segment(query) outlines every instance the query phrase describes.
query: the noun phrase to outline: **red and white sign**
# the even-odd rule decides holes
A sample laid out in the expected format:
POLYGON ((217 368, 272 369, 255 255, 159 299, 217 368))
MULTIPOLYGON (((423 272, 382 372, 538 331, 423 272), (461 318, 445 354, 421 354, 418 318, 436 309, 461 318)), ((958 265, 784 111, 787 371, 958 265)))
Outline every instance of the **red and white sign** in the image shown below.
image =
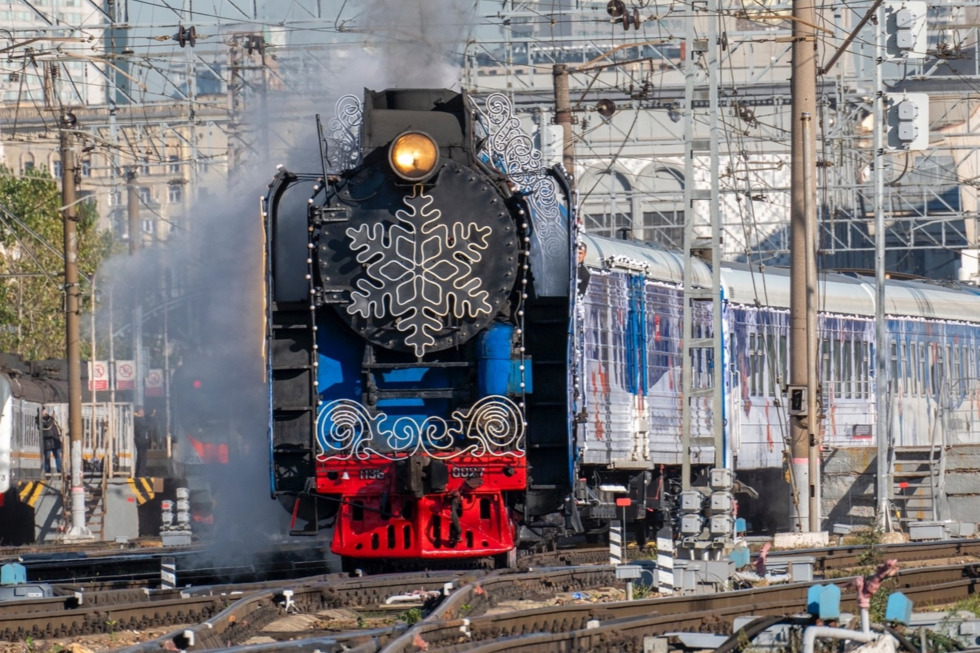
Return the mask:
POLYGON ((130 390, 135 388, 135 382, 136 374, 134 361, 130 360, 120 360, 115 362, 115 381, 117 390, 130 390))
POLYGON ((145 382, 145 396, 150 397, 162 397, 164 393, 163 373, 162 369, 155 368, 148 371, 145 382))
POLYGON ((109 389, 109 380, 108 363, 105 361, 88 361, 88 387, 90 391, 104 391, 109 389))

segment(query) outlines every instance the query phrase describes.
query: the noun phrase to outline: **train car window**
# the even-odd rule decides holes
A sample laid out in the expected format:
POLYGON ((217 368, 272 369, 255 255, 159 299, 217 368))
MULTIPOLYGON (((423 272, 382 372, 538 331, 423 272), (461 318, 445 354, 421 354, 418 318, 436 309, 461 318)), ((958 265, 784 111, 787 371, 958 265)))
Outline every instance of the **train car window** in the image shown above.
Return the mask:
POLYGON ((910 381, 909 394, 912 396, 920 396, 920 387, 921 371, 919 359, 918 343, 914 341, 909 344, 910 364, 910 381))
MULTIPOLYGON (((960 369, 958 377, 959 380, 964 380, 969 378, 969 355, 967 347, 965 345, 960 348, 960 369)), ((961 394, 967 391, 969 385, 965 382, 961 384, 961 394)))
POLYGON ((900 346, 901 350, 901 356, 899 362, 901 373, 901 391, 906 394, 909 392, 909 384, 908 379, 909 373, 909 363, 907 343, 902 342, 900 346))
POLYGON ((927 343, 921 341, 917 346, 918 359, 917 363, 918 367, 918 396, 924 397, 928 395, 928 364, 929 356, 927 343))
POLYGON ((833 376, 833 384, 835 389, 834 396, 840 398, 843 396, 843 388, 841 382, 841 342, 839 338, 834 338, 832 342, 833 376))
POLYGON ((871 379, 876 374, 871 370, 875 370, 875 351, 872 342, 866 340, 865 345, 865 360, 864 377, 865 399, 869 398, 873 396, 871 379))
POLYGON ((861 339, 859 334, 855 332, 854 347, 854 388, 855 398, 865 398, 865 390, 864 386, 865 380, 866 358, 866 343, 861 339))
POLYGON ((925 343, 915 342, 915 356, 914 363, 916 367, 915 371, 917 380, 916 391, 916 396, 925 396, 926 392, 925 378, 926 374, 924 359, 926 358, 925 343))
POLYGON ((834 396, 834 392, 833 381, 831 377, 831 353, 829 347, 829 339, 824 338, 819 340, 819 345, 821 364, 821 382, 829 400, 834 396))
POLYGON ((916 373, 919 379, 918 390, 918 397, 925 397, 928 392, 929 384, 929 369, 925 366, 928 364, 929 354, 926 350, 926 343, 918 341, 915 345, 915 350, 918 357, 916 360, 916 373))
POLYGON ((757 396, 766 396, 766 380, 767 372, 766 345, 765 325, 762 325, 763 331, 757 335, 755 356, 756 362, 756 380, 757 396))
POLYGON ((945 344, 945 353, 944 358, 945 364, 944 375, 948 386, 954 378, 954 368, 959 362, 954 360, 950 344, 945 344))
POLYGON ((955 347, 952 351, 951 355, 952 369, 951 384, 955 392, 959 393, 961 389, 959 382, 961 378, 961 352, 959 347, 955 347))
POLYGON ((780 334, 779 338, 780 342, 779 346, 780 350, 780 362, 779 371, 781 380, 788 378, 789 373, 788 366, 788 337, 784 334, 780 334))
POLYGON ((770 397, 775 397, 775 381, 777 365, 776 352, 776 342, 774 334, 772 332, 772 324, 766 325, 765 344, 766 366, 764 376, 765 377, 766 395, 770 397))
POLYGON ((897 343, 892 338, 889 341, 889 391, 893 391, 899 388, 897 349, 897 343))
POLYGON ((927 386, 927 369, 926 365, 927 355, 925 342, 918 345, 919 359, 919 379, 918 396, 925 396, 927 386))
POLYGON ((844 397, 850 399, 854 397, 854 392, 853 383, 854 379, 853 360, 853 348, 854 344, 853 333, 846 333, 845 338, 842 343, 842 366, 844 389, 844 397))
POLYGON ((753 348, 753 396, 762 396, 764 393, 763 379, 764 363, 763 335, 760 333, 755 336, 753 348))

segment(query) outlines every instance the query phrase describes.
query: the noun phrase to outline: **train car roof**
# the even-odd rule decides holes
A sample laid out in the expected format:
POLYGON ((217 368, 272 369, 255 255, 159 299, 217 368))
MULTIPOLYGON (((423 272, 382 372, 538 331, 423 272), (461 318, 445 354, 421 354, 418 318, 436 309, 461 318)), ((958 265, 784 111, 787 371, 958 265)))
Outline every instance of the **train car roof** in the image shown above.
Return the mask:
MULTIPOLYGON (((903 316, 971 322, 980 322, 980 294, 975 289, 952 287, 932 282, 888 279, 885 286, 885 313, 890 316, 903 316)), ((722 279, 727 300, 741 304, 754 304, 757 297, 762 305, 786 309, 790 308, 790 269, 780 267, 767 267, 764 271, 752 270, 749 265, 740 263, 726 263, 722 270, 722 279)), ((875 317, 875 279, 871 277, 822 271, 819 275, 818 292, 821 311, 842 314, 875 317)))
MULTIPOLYGON (((980 323, 980 290, 966 287, 955 287, 927 281, 890 279, 885 283, 886 316, 916 317, 980 323)), ((681 252, 666 249, 655 244, 583 234, 580 239, 588 246, 585 262, 591 268, 643 271, 648 278, 682 285, 684 274, 684 257, 681 252)), ((766 267, 762 270, 745 263, 723 263, 721 275, 726 299, 737 304, 754 305, 757 299, 761 305, 788 310, 790 306, 790 269, 783 267, 766 267)), ((875 277, 840 272, 819 272, 818 279, 819 310, 836 314, 875 317, 875 277)), ((711 282, 710 267, 702 261, 696 259, 694 273, 698 283, 706 284, 711 282)))
MULTIPOLYGON (((587 266, 599 269, 619 269, 629 271, 642 271, 648 278, 673 283, 683 283, 684 275, 684 258, 680 252, 666 249, 655 244, 583 234, 580 239, 588 246, 585 262, 587 266)), ((700 261, 696 261, 694 273, 698 283, 710 283, 711 275, 708 266, 700 261)))

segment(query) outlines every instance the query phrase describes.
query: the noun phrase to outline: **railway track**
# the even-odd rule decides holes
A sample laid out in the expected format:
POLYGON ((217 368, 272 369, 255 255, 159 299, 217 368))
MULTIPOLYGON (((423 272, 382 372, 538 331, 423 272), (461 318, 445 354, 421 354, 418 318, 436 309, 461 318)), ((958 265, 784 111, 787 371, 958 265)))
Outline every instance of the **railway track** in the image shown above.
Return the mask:
POLYGON ((326 546, 294 545, 269 545, 263 548, 247 547, 230 543, 222 546, 167 548, 157 546, 132 549, 93 548, 74 550, 69 547, 49 552, 31 549, 0 559, 0 564, 17 561, 24 566, 31 582, 58 584, 72 583, 106 587, 152 588, 159 585, 163 558, 172 558, 175 563, 180 583, 196 585, 246 581, 252 579, 285 579, 331 572, 326 546))
MULTIPOLYGON (((406 651, 502 650, 494 647, 515 637, 540 639, 541 650, 563 650, 582 639, 584 650, 624 650, 617 647, 633 641, 642 650, 642 637, 678 631, 730 632, 732 618, 745 615, 747 604, 757 616, 790 614, 803 611, 808 583, 782 585, 710 595, 669 597, 617 603, 569 604, 490 616, 487 611, 500 603, 520 599, 546 599, 559 593, 615 586, 614 568, 607 565, 579 566, 609 555, 605 549, 580 549, 521 557, 523 572, 495 573, 480 570, 395 574, 355 578, 333 573, 296 580, 169 590, 123 589, 108 590, 79 585, 58 587, 64 595, 49 599, 0 603, 0 640, 13 641, 67 637, 125 629, 142 630, 152 627, 176 627, 167 635, 128 650, 147 651, 175 645, 193 650, 219 649, 242 643, 285 615, 312 614, 338 608, 371 611, 392 595, 418 593, 431 597, 427 618, 411 627, 401 624, 367 631, 292 633, 291 637, 307 636, 311 646, 319 650, 406 651)), ((980 564, 961 564, 904 570, 893 584, 920 605, 952 603, 978 590, 980 564)), ((880 556, 909 560, 969 557, 980 551, 980 542, 962 541, 879 547, 880 556)), ((840 572, 867 558, 867 547, 838 547, 828 550, 779 553, 779 557, 815 556, 818 569, 840 572)), ((843 610, 856 610, 853 593, 843 590, 843 610)), ((830 581, 846 587, 850 577, 830 581)))
MULTIPOLYGON (((484 615, 487 609, 502 602, 516 599, 553 596, 556 592, 614 585, 614 567, 608 566, 549 568, 521 574, 490 574, 454 592, 422 622, 410 628, 404 626, 360 634, 364 641, 359 641, 357 632, 311 640, 312 650, 353 650, 362 653, 413 653, 417 651, 500 651, 513 649, 517 637, 523 650, 557 651, 578 650, 601 651, 643 650, 643 638, 682 631, 730 634, 734 618, 745 616, 750 605, 753 616, 781 616, 805 611, 807 592, 812 583, 789 584, 710 595, 672 597, 603 604, 568 604, 498 615, 484 615)), ((953 603, 976 592, 980 583, 980 566, 956 565, 903 571, 890 588, 902 591, 919 605, 953 603)), ((230 632, 214 621, 195 634, 195 650, 205 650, 239 643, 258 630, 230 632)), ((842 610, 857 612, 856 600, 848 578, 837 581, 843 591, 842 610)), ((232 621, 237 622, 251 618, 240 612, 232 621)), ((306 600, 300 610, 313 607, 306 600)), ((263 627, 271 620, 262 618, 263 627)), ((152 646, 133 650, 152 650, 152 646)))
MULTIPOLYGON (((521 647, 537 652, 577 650, 604 651, 643 650, 643 638, 681 631, 708 632, 731 635, 733 619, 749 614, 760 616, 781 616, 805 611, 808 590, 812 583, 797 583, 708 595, 660 598, 605 604, 565 605, 500 615, 456 618, 451 607, 437 613, 384 649, 388 653, 408 653, 416 651, 501 651, 513 646, 514 638, 521 637, 521 647)), ((973 567, 950 566, 901 572, 895 586, 919 605, 952 603, 968 596, 980 587, 980 569, 973 567)), ((857 612, 856 595, 842 582, 842 610, 857 612)))

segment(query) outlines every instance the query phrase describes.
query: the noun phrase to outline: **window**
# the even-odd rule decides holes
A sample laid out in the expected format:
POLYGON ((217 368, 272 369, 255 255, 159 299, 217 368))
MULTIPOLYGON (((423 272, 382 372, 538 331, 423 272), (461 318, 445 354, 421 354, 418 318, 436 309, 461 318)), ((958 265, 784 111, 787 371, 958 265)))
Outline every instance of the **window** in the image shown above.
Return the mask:
POLYGON ((169 174, 180 174, 180 167, 179 160, 177 155, 171 155, 167 158, 169 162, 168 169, 169 174))
POLYGON ((919 387, 918 385, 920 376, 918 346, 914 341, 909 344, 909 353, 910 357, 909 362, 910 370, 908 375, 909 381, 909 394, 912 396, 918 396, 919 392, 919 387))
POLYGON ((890 352, 890 389, 892 392, 896 388, 901 387, 898 375, 899 371, 898 367, 897 344, 893 339, 889 344, 890 352))
POLYGON ((606 171, 596 176, 590 184, 592 191, 583 202, 582 213, 587 229, 603 236, 620 237, 633 231, 632 209, 632 186, 625 175, 611 171, 606 171))
POLYGON ((142 185, 139 189, 139 193, 140 203, 148 205, 151 201, 151 193, 150 188, 142 185))
POLYGON ((926 360, 927 352, 925 343, 923 343, 918 346, 918 351, 919 355, 918 360, 918 377, 919 381, 918 386, 918 396, 924 396, 926 392, 927 377, 926 372, 927 371, 926 360))
MULTIPOLYGON (((781 333, 779 337, 780 362, 779 373, 779 377, 778 381, 782 387, 784 380, 788 378, 789 371, 788 366, 788 339, 786 335, 781 333)), ((781 391, 781 387, 778 389, 781 391)), ((780 330, 783 331, 782 327, 780 330)))
POLYGON ((961 355, 963 350, 957 347, 952 350, 952 373, 951 382, 953 386, 952 390, 958 393, 961 391, 961 386, 958 384, 962 377, 962 372, 963 368, 961 355))
POLYGON ((141 220, 140 225, 141 231, 144 233, 153 234, 154 220, 141 220))
POLYGON ((109 199, 109 205, 114 207, 123 206, 122 197, 122 193, 118 191, 115 191, 110 194, 109 199))
POLYGON ((170 184, 169 189, 168 196, 169 202, 173 204, 181 202, 183 198, 182 187, 180 184, 170 184))
POLYGON ((52 174, 55 179, 60 179, 62 175, 62 163, 60 159, 56 159, 52 164, 52 174))
POLYGON ((820 361, 820 381, 827 400, 834 396, 834 388, 831 375, 830 341, 826 338, 821 338, 818 343, 818 357, 820 361))
MULTIPOLYGON (((779 361, 776 346, 777 341, 775 336, 770 333, 766 333, 765 338, 766 360, 768 361, 767 368, 768 393, 770 397, 776 397, 777 377, 779 366, 779 361)), ((771 329, 768 325, 766 328, 771 329)))
POLYGON ((912 392, 912 371, 909 363, 908 344, 903 342, 902 345, 902 356, 899 360, 902 368, 902 391, 906 393, 912 392))
POLYGON ((83 177, 91 177, 91 159, 84 159, 81 163, 81 172, 83 177))
POLYGON ((140 174, 145 176, 150 174, 150 166, 148 157, 144 156, 141 160, 140 165, 140 174))
POLYGON ((871 369, 872 349, 869 342, 861 342, 860 344, 862 355, 861 355, 859 376, 858 378, 860 397, 867 398, 871 396, 871 369))

